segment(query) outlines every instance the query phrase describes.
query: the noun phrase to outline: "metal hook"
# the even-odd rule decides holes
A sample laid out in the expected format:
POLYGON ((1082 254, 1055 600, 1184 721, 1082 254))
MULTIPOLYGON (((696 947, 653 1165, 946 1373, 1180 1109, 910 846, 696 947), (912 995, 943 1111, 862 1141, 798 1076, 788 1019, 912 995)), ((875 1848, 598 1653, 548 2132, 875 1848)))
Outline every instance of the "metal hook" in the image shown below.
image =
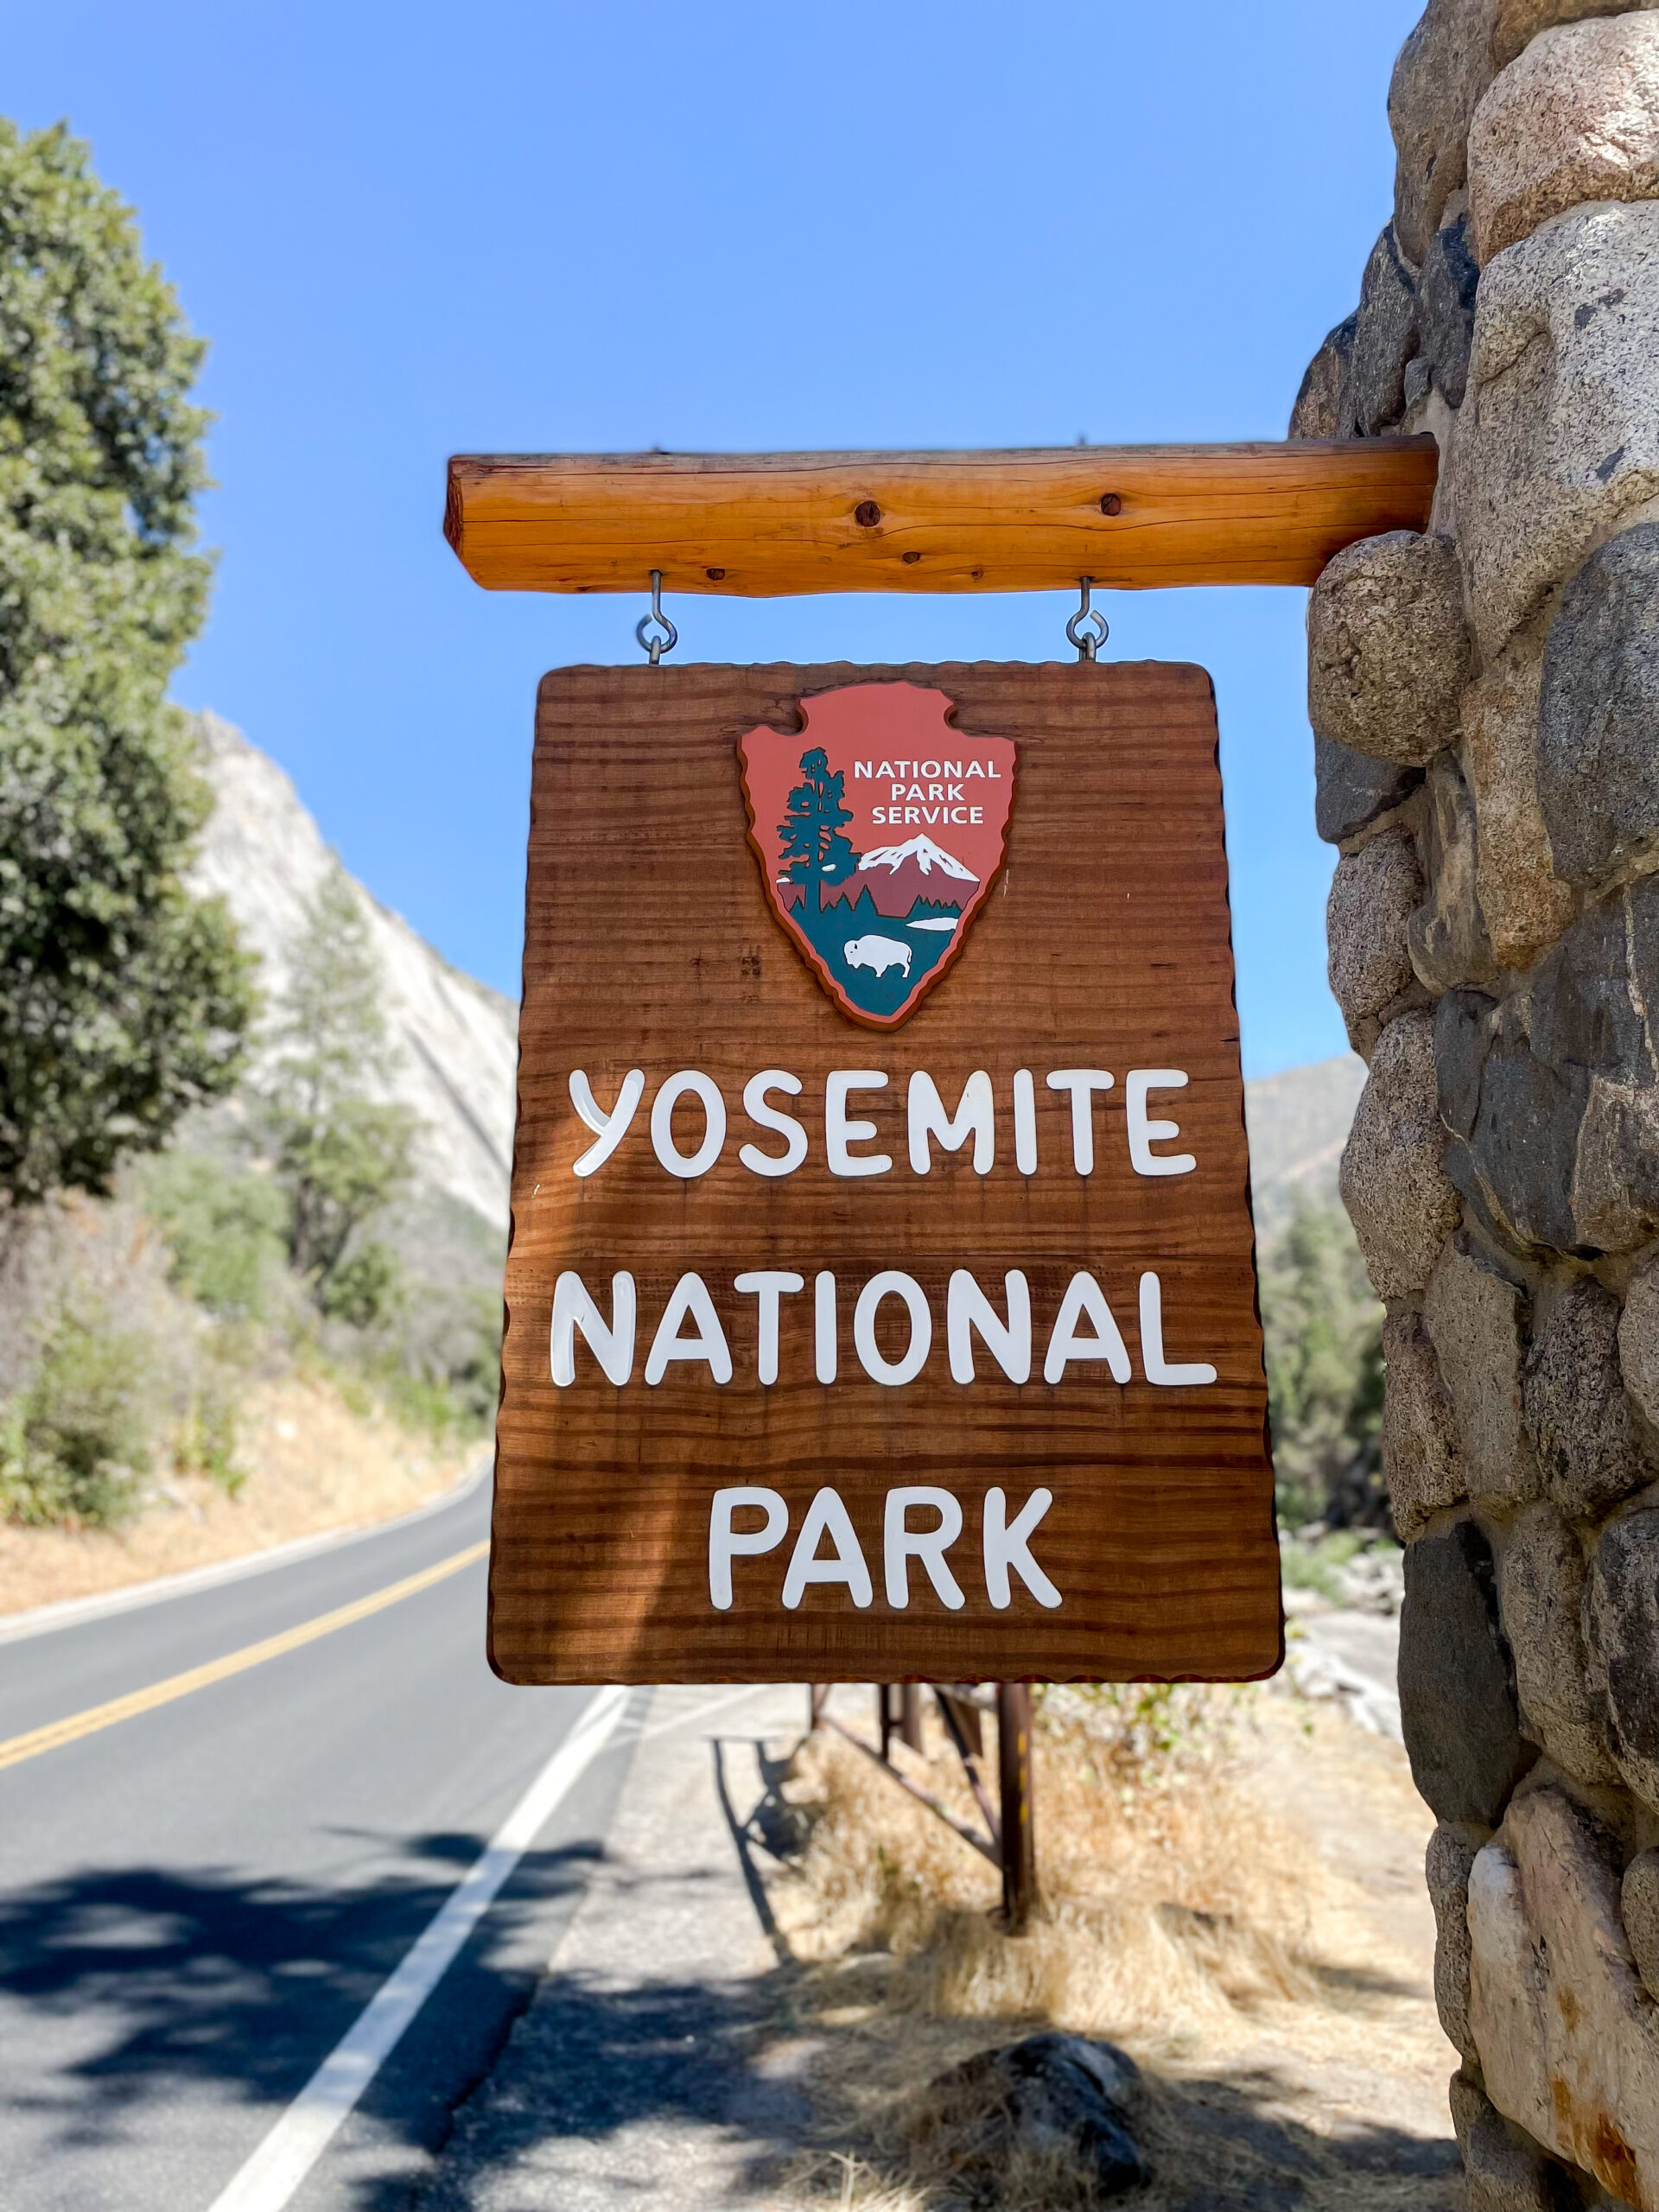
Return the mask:
POLYGON ((1079 609, 1066 621, 1065 632, 1068 640, 1076 647, 1079 662, 1092 662, 1096 659, 1099 648, 1106 643, 1109 634, 1109 627, 1106 619, 1099 610, 1090 610, 1091 577, 1084 576, 1079 579, 1081 596, 1079 609), (1092 630, 1085 631, 1084 625, 1093 625, 1092 630))
POLYGON ((657 667, 664 652, 671 650, 677 642, 678 632, 671 620, 665 615, 661 606, 662 571, 655 569, 650 572, 652 605, 648 614, 643 616, 636 626, 636 638, 642 649, 647 652, 651 666, 657 667), (647 636, 648 626, 654 621, 663 634, 647 636))

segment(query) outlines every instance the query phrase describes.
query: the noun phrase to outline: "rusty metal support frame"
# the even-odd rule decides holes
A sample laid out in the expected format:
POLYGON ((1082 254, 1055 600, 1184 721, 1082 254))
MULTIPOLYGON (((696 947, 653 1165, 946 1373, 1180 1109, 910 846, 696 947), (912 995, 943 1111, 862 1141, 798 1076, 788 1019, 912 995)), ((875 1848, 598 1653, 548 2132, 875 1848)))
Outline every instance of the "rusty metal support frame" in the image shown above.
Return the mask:
POLYGON ((959 1758, 985 1826, 983 1834, 953 1814, 938 1797, 894 1764, 889 1754, 892 1736, 899 1732, 912 1749, 920 1750, 920 1687, 917 1685, 877 1685, 878 1745, 826 1711, 830 1684, 810 1685, 809 1730, 828 1726, 867 1755, 887 1776, 947 1825, 960 1839, 999 1868, 1002 1881, 1002 1917, 1008 1934, 1022 1934, 1039 1909, 1033 1808, 1032 1698, 1029 1684, 999 1684, 994 1693, 968 1686, 931 1684, 942 1721, 959 1758), (979 1768, 980 1746, 971 1742, 966 1721, 989 1707, 998 1719, 998 1803, 994 1806, 979 1768))

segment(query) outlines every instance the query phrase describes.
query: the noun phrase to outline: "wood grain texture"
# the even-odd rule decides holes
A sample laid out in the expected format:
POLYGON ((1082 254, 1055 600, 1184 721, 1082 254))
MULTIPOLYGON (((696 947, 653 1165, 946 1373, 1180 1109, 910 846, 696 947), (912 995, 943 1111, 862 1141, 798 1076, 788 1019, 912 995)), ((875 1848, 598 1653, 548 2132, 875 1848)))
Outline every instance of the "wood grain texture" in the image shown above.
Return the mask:
POLYGON ((450 461, 445 533, 472 577, 489 589, 644 592, 653 568, 663 571, 664 591, 757 596, 853 590, 950 592, 1070 588, 1085 573, 1103 588, 1135 588, 1189 584, 1311 584, 1336 550, 1360 537, 1427 527, 1439 467, 1435 441, 1424 438, 933 454, 459 455, 450 461))
POLYGON ((1274 1670, 1282 1649, 1212 689, 1202 670, 1173 665, 1057 665, 569 669, 543 680, 533 772, 519 1096, 491 1586, 491 1662, 518 1681, 1251 1678, 1274 1670), (836 1011, 772 915, 747 838, 736 740, 760 722, 794 731, 802 696, 880 677, 937 687, 955 699, 963 731, 1015 739, 1020 760, 1005 869, 950 976, 897 1033, 857 1028, 836 1011), (945 1357, 944 1287, 957 1267, 999 1296, 1006 1268, 1030 1278, 1037 1362, 1073 1270, 1099 1276, 1135 1361, 1127 1388, 1096 1363, 1016 1387, 984 1359, 974 1384, 953 1383, 945 1357), (857 1611, 843 1589, 812 1588, 792 1613, 779 1602, 789 1548, 738 1565, 732 1611, 709 1604, 706 1538, 714 1491, 747 1482, 783 1492, 795 1528, 821 1484, 840 1490, 872 1564, 876 1602, 857 1611), (968 1524, 952 1555, 968 1602, 950 1612, 918 1574, 908 1609, 891 1611, 881 1590, 881 1503, 899 1484, 942 1485, 963 1499, 968 1524), (576 1269, 608 1310, 613 1271, 638 1278, 641 1330, 632 1380, 615 1388, 582 1347, 572 1386, 550 1379, 550 1319, 555 1280, 576 1269), (853 1296, 881 1268, 906 1269, 928 1293, 935 1342, 923 1374, 903 1389, 869 1381, 853 1354, 853 1296), (979 1177, 964 1147, 917 1177, 906 1162, 904 1085, 923 1068, 950 1106, 976 1068, 990 1072, 997 1103, 996 1164, 979 1177), (1055 1493, 1033 1548, 1065 1599, 1045 1610, 1016 1581, 1009 1610, 992 1609, 977 1563, 980 1502, 993 1484, 1018 1508, 1039 1484, 1055 1493), (731 1117, 724 1154, 699 1179, 675 1179, 653 1156, 646 1109, 663 1077, 691 1068, 717 1081, 731 1117), (734 1351, 732 1382, 687 1364, 647 1389, 643 1357, 671 1286, 688 1269, 704 1277, 734 1351), (853 1182, 830 1174, 823 1145, 825 1073, 836 1068, 890 1071, 891 1088, 860 1098, 894 1170, 853 1182), (797 1173, 766 1180, 739 1164, 741 1141, 779 1142, 748 1125, 741 1101, 747 1077, 767 1067, 793 1071, 811 1150, 797 1173), (1135 1067, 1185 1070, 1190 1087, 1161 1100, 1197 1172, 1150 1179, 1130 1169, 1123 1077, 1135 1067), (586 1180, 572 1166, 594 1140, 570 1105, 569 1072, 583 1069, 607 1106, 632 1066, 647 1072, 646 1103, 613 1158, 586 1180), (1210 1388, 1156 1389, 1143 1379, 1135 1294, 1146 1268, 1163 1281, 1169 1357, 1214 1363, 1210 1388), (784 1306, 779 1382, 755 1381, 755 1301, 733 1291, 741 1271, 791 1268, 810 1287, 784 1306), (1075 1173, 1067 1098, 1044 1088, 1044 1072, 1078 1065, 1113 1070, 1118 1084, 1098 1103, 1096 1172, 1075 1173), (813 1379, 810 1281, 823 1268, 841 1281, 840 1379, 813 1379), (1022 1177, 1012 1159, 1011 1076, 1037 1071, 1039 1170, 1022 1177))

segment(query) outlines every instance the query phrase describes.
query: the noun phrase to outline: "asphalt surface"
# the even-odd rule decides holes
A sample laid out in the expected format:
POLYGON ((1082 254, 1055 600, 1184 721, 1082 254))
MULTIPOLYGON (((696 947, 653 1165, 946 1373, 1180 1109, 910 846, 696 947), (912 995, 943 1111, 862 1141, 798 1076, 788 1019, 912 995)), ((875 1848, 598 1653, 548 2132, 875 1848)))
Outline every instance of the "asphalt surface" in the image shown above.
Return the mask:
MULTIPOLYGON (((589 1690, 512 1689, 494 1680, 484 1658, 485 1564, 480 1560, 395 1605, 238 1675, 0 1770, 0 2205, 7 2212, 205 2212, 420 1935, 590 1701, 589 1690)), ((422 2193, 455 2107, 488 2071, 597 1861, 634 1732, 625 1726, 566 1797, 293 2202, 299 2212, 401 2212, 422 2193)), ((488 1533, 488 1483, 440 1511, 230 1582, 0 1645, 0 1742, 233 1652, 429 1567, 488 1533)))

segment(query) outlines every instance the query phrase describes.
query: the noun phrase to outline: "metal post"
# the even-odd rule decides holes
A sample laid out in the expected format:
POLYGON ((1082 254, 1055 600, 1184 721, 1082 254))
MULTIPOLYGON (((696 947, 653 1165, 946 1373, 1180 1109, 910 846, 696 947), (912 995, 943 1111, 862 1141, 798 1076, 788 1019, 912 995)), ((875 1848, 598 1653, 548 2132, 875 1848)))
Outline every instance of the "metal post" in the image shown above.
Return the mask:
POLYGON ((910 1749, 919 1754, 924 1750, 922 1690, 918 1685, 906 1682, 899 1688, 899 1732, 902 1740, 910 1749))
POLYGON ((1023 1933, 1038 1908, 1033 1808, 1031 1743, 1032 1702, 1029 1685, 1008 1682, 997 1687, 998 1755, 1001 1808, 1000 1834, 1005 1924, 1009 1934, 1023 1933))

